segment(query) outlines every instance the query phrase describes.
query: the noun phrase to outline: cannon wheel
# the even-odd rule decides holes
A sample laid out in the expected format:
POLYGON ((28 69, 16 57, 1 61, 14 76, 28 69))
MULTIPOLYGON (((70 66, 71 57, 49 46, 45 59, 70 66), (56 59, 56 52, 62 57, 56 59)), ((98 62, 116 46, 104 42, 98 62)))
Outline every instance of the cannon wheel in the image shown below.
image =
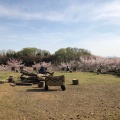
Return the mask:
POLYGON ((65 85, 61 85, 61 88, 64 92, 65 88, 66 90, 65 85))
POLYGON ((47 84, 46 86, 45 84, 45 90, 47 91, 49 89, 47 84))

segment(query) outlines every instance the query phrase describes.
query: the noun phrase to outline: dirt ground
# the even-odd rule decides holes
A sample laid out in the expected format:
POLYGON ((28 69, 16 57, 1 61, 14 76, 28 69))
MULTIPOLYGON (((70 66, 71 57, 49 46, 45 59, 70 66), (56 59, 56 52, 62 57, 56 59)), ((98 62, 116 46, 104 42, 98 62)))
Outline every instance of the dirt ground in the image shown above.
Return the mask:
POLYGON ((0 84, 0 120, 78 120, 76 119, 85 120, 120 120, 120 82, 115 82, 117 83, 91 83, 87 84, 85 83, 77 85, 66 85, 66 90, 62 91, 60 87, 49 87, 49 91, 46 91, 42 88, 38 88, 38 86, 37 85, 29 86, 13 86, 8 83, 2 84, 0 84))

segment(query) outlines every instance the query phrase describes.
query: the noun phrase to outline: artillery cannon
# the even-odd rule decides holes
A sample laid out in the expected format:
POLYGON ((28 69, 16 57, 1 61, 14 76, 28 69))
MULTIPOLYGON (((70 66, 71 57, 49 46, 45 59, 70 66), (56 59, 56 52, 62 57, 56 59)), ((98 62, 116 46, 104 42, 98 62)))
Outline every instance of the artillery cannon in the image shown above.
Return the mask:
POLYGON ((53 76, 53 74, 54 72, 47 74, 42 74, 32 73, 25 71, 22 70, 21 73, 22 73, 21 77, 20 77, 23 82, 32 83, 37 83, 38 85, 38 87, 43 87, 43 82, 45 84, 44 87, 45 90, 49 90, 49 86, 61 86, 61 88, 64 92, 65 88, 66 90, 65 85, 65 76, 64 75, 58 76, 53 76))

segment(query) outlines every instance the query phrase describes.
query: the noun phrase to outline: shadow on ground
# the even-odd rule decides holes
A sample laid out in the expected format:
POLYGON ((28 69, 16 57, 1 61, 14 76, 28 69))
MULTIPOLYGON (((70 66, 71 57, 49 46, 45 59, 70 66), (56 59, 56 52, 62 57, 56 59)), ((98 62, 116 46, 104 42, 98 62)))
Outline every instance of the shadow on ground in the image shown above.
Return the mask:
POLYGON ((54 89, 50 89, 46 91, 47 90, 41 89, 28 89, 25 91, 30 92, 48 92, 57 91, 59 90, 54 89))

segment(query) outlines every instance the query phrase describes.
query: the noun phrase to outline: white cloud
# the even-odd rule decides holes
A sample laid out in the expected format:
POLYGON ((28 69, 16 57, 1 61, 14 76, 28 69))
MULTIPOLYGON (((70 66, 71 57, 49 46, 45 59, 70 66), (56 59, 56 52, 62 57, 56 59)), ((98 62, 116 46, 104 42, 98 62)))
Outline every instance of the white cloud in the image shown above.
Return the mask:
POLYGON ((0 16, 3 17, 8 17, 14 19, 16 18, 17 20, 17 18, 25 20, 43 20, 58 21, 63 21, 64 17, 65 17, 63 13, 58 12, 54 11, 45 11, 47 12, 43 11, 31 12, 27 12, 19 9, 11 8, 5 7, 7 6, 0 5, 0 16))
MULTIPOLYGON (((75 4, 65 4, 64 8, 59 8, 55 10, 55 8, 49 10, 45 9, 38 10, 38 8, 36 9, 32 8, 33 11, 30 11, 30 7, 28 11, 26 11, 20 7, 15 7, 0 5, 0 17, 3 17, 3 21, 0 24, 1 24, 0 31, 1 31, 0 36, 1 42, 5 44, 5 45, 0 48, 6 48, 6 44, 9 43, 9 48, 15 47, 12 49, 20 49, 24 47, 28 47, 30 46, 48 50, 53 53, 60 48, 67 47, 73 47, 84 48, 89 50, 94 54, 104 56, 120 56, 120 53, 118 52, 120 43, 119 36, 120 31, 116 30, 116 26, 114 26, 114 24, 119 25, 120 23, 120 2, 118 1, 114 1, 110 2, 100 3, 99 4, 95 2, 84 2, 82 3, 78 2, 78 4, 77 4, 73 2, 75 4), (68 24, 72 24, 63 26, 60 24, 54 23, 55 21, 64 23, 68 24), (45 23, 40 21, 26 21, 28 20, 41 20, 45 21, 45 23), (12 20, 8 22, 6 19, 7 18, 13 19, 13 22, 12 20), (47 23, 47 21, 53 21, 53 23, 47 23), (108 27, 105 23, 109 23, 108 27), (6 20, 4 24, 4 19, 6 20), (17 21, 15 20, 19 20, 19 22, 17 21), (103 29, 106 28, 106 30, 103 29), (39 24, 38 26, 36 25, 39 24)), ((29 6, 25 6, 23 7, 27 7, 29 6)))
POLYGON ((0 16, 8 17, 14 19, 32 20, 43 20, 56 21, 61 22, 59 21, 66 22, 78 22, 82 20, 86 21, 93 20, 102 20, 113 21, 113 19, 116 23, 116 21, 120 23, 120 1, 111 1, 113 2, 109 2, 101 4, 90 3, 84 4, 86 3, 78 4, 67 4, 66 7, 63 8, 58 10, 50 10, 48 11, 44 9, 41 12, 41 10, 30 12, 30 11, 28 12, 22 9, 16 7, 16 8, 7 7, 2 5, 0 5, 0 16))
POLYGON ((120 1, 114 1, 110 2, 103 4, 97 6, 94 11, 96 12, 93 12, 93 19, 96 20, 105 20, 110 21, 116 23, 117 21, 117 24, 120 23, 120 1))

